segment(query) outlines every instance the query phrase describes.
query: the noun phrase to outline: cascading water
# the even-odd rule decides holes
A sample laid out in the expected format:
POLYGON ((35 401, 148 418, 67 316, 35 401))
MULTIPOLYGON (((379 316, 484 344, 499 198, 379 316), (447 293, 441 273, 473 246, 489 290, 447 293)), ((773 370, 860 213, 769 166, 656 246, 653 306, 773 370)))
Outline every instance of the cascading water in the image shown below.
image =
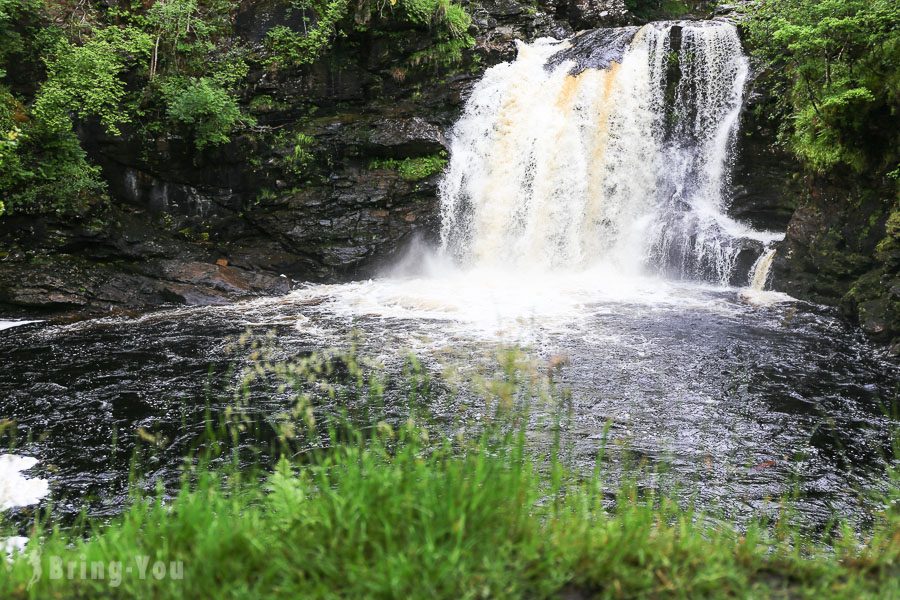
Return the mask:
POLYGON ((776 253, 776 249, 770 249, 763 253, 754 264, 750 272, 750 282, 749 286, 751 290, 760 291, 764 291, 769 278, 771 269, 776 253))
POLYGON ((730 283, 741 251, 759 252, 779 235, 749 229, 726 215, 729 168, 748 68, 735 27, 721 22, 673 22, 584 34, 569 41, 540 40, 530 45, 520 43, 516 61, 490 68, 471 94, 464 114, 452 133, 450 168, 442 183, 442 248, 462 265, 478 267, 580 269, 601 263, 627 274, 648 269, 675 277, 730 283))

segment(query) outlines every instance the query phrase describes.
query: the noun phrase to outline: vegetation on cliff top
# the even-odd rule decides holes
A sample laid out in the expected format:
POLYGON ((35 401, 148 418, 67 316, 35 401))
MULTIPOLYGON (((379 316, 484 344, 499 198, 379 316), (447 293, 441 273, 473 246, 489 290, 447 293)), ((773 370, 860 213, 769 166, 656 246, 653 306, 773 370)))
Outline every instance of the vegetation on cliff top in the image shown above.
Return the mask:
POLYGON ((475 42, 467 33, 472 21, 463 8, 449 0, 386 0, 368 7, 378 16, 353 14, 349 0, 284 0, 288 14, 299 15, 299 26, 271 25, 262 44, 249 43, 236 34, 234 22, 242 6, 237 0, 160 0, 149 3, 129 1, 69 4, 37 0, 0 0, 0 197, 7 213, 78 212, 103 195, 104 185, 97 170, 89 165, 74 130, 97 123, 111 136, 126 131, 147 142, 174 133, 192 141, 198 151, 228 142, 235 132, 255 124, 255 120, 242 102, 250 71, 305 67, 324 57, 336 38, 359 32, 406 28, 427 31, 426 39, 409 62, 443 64, 459 59, 460 51, 475 42))
POLYGON ((781 89, 774 91, 784 113, 783 133, 792 150, 811 168, 823 171, 839 166, 848 167, 859 173, 897 172, 900 155, 900 133, 897 124, 900 96, 900 5, 892 0, 765 0, 754 5, 749 23, 752 45, 756 54, 764 58, 774 72, 781 74, 781 89))

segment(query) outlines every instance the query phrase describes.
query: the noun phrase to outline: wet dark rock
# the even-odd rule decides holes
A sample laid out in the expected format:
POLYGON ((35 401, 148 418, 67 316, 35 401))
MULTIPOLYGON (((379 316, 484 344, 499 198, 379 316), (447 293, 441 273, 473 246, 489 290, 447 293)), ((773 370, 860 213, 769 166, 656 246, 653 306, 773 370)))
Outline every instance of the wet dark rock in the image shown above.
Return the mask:
POLYGON ((251 2, 244 2, 243 10, 238 13, 235 24, 235 31, 242 40, 253 43, 259 43, 263 41, 271 28, 278 25, 289 27, 296 30, 302 30, 304 23, 304 17, 311 25, 315 19, 315 11, 305 11, 292 4, 278 0, 255 0, 251 2))
POLYGON ((529 5, 515 0, 481 0, 478 4, 478 8, 495 18, 500 19, 519 16, 527 12, 529 5))
POLYGON ((0 247, 4 248, 0 260, 0 306, 9 311, 25 310, 58 312, 75 309, 89 311, 146 307, 168 303, 199 304, 220 303, 250 296, 280 294, 290 291, 291 280, 271 273, 254 272, 231 266, 218 264, 208 248, 152 226, 153 220, 147 213, 123 211, 107 207, 93 212, 93 219, 83 223, 51 218, 34 219, 8 218, 0 222, 0 247))
POLYGON ((765 251, 766 249, 762 243, 756 240, 743 238, 738 240, 739 248, 729 284, 733 286, 746 286, 750 283, 752 276, 751 270, 756 262, 765 251))
POLYGON ((567 10, 568 19, 576 29, 584 29, 624 25, 631 21, 631 16, 626 7, 624 0, 569 0, 567 10))
POLYGON ((429 155, 447 149, 447 141, 439 128, 418 117, 402 119, 383 119, 374 123, 373 130, 368 140, 368 145, 372 153, 379 156, 395 158, 415 157, 429 155))
POLYGON ((599 29, 579 33, 571 42, 571 46, 553 55, 547 63, 546 68, 552 69, 557 67, 564 62, 570 61, 575 63, 570 72, 573 76, 587 69, 607 69, 612 62, 621 62, 623 56, 638 30, 638 27, 623 27, 621 28, 599 29))
POLYGON ((800 163, 782 146, 776 143, 778 124, 772 117, 776 100, 771 94, 769 81, 771 74, 754 68, 747 91, 736 142, 736 154, 731 184, 732 192, 730 215, 761 230, 784 231, 797 205, 800 189, 797 175, 801 169, 800 163))
POLYGON ((800 199, 800 205, 793 214, 773 265, 773 287, 803 299, 840 306, 848 317, 858 322, 866 333, 883 342, 896 344, 900 337, 900 232, 888 224, 900 221, 894 214, 896 207, 890 184, 878 181, 865 180, 849 173, 833 173, 826 177, 806 177, 800 199))

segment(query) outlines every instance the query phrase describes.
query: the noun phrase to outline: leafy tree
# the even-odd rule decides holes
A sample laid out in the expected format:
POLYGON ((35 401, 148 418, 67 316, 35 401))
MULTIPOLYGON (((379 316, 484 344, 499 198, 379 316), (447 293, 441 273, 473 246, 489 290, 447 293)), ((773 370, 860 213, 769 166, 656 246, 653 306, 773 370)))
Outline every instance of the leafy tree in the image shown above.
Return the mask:
POLYGON ((774 71, 782 75, 781 107, 789 116, 783 133, 794 152, 812 168, 823 171, 843 164, 858 172, 869 170, 889 170, 897 166, 899 141, 897 123, 898 101, 900 95, 900 5, 894 0, 763 0, 752 9, 749 29, 756 54, 764 58, 774 71))
POLYGON ((34 116, 52 130, 59 131, 70 130, 72 126, 70 114, 81 118, 96 116, 110 133, 119 134, 119 125, 129 122, 130 116, 121 104, 127 90, 122 76, 129 66, 148 56, 152 42, 146 34, 133 28, 108 27, 98 30, 94 38, 79 46, 63 39, 58 40, 46 58, 47 78, 39 90, 33 109, 34 116))

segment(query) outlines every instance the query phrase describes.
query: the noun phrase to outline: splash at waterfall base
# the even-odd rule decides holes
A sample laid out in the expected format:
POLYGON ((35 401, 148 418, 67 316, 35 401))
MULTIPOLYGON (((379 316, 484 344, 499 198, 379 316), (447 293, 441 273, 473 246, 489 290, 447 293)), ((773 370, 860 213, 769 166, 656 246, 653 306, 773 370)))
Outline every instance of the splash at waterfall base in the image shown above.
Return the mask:
POLYGON ((486 327, 491 317, 506 323, 499 328, 515 338, 510 324, 528 318, 573 318, 581 307, 602 302, 697 303, 687 288, 748 286, 741 296, 756 303, 789 300, 787 296, 764 292, 780 233, 754 229, 728 216, 730 171, 748 66, 735 28, 727 23, 676 22, 584 33, 568 41, 544 39, 529 45, 520 43, 517 60, 490 68, 472 93, 450 137, 450 164, 440 186, 442 205, 441 245, 437 252, 418 247, 380 280, 328 289, 344 310, 378 314, 457 319, 486 327))

